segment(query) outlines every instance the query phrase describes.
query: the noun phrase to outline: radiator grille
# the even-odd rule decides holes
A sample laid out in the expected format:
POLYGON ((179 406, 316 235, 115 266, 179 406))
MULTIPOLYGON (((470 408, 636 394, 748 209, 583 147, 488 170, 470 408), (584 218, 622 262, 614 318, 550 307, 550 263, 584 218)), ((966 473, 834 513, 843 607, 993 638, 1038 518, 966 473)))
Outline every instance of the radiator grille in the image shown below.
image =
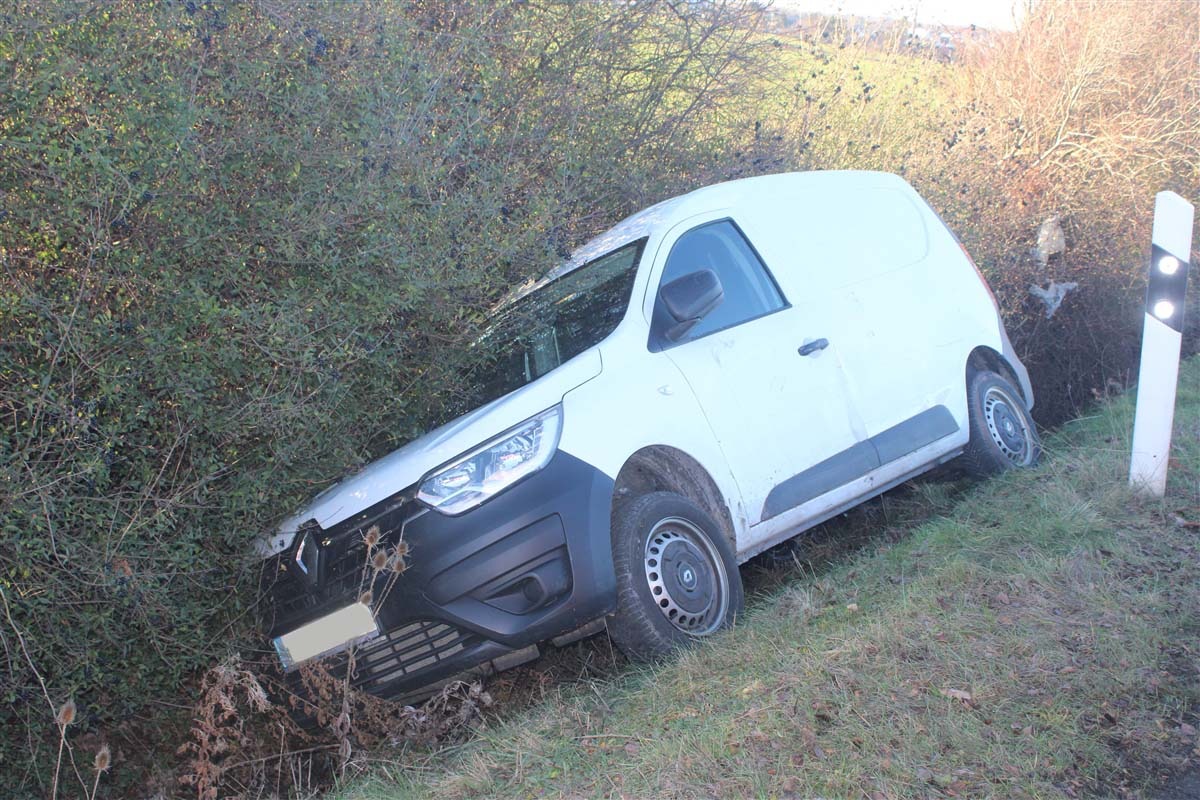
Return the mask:
POLYGON ((400 540, 406 520, 420 509, 417 505, 401 496, 390 498, 326 531, 315 529, 321 549, 321 583, 315 586, 303 584, 288 566, 294 550, 290 549, 268 561, 264 573, 264 593, 269 599, 268 629, 284 630, 353 601, 367 586, 366 546, 363 539, 372 526, 379 526, 381 545, 387 546, 400 540))

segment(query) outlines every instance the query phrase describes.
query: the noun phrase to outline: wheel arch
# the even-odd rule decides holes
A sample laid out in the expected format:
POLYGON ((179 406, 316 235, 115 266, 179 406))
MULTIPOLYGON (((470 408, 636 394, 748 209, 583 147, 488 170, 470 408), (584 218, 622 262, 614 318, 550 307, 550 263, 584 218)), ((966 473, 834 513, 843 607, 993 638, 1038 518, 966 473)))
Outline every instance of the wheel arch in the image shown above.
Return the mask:
POLYGON ((737 536, 728 502, 708 471, 695 459, 680 449, 664 445, 653 445, 642 448, 631 455, 618 472, 613 491, 613 514, 624 501, 655 491, 669 491, 687 498, 702 508, 720 524, 735 553, 737 552, 737 536))
POLYGON ((1027 407, 1032 407, 1033 399, 1017 371, 1002 354, 987 346, 978 346, 969 354, 966 365, 964 377, 964 385, 969 386, 972 374, 982 371, 992 371, 1002 376, 1015 388, 1019 391, 1027 407))

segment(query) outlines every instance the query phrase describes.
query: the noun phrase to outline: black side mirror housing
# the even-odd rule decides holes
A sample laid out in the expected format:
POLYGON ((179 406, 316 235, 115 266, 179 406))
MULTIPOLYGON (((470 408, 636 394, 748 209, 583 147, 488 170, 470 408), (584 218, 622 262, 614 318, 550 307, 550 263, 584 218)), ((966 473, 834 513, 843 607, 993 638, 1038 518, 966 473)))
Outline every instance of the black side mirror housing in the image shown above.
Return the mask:
POLYGON ((702 269, 684 275, 665 284, 659 289, 659 299, 668 319, 663 335, 668 341, 676 342, 702 319, 720 305, 724 297, 724 291, 719 278, 712 269, 702 269))

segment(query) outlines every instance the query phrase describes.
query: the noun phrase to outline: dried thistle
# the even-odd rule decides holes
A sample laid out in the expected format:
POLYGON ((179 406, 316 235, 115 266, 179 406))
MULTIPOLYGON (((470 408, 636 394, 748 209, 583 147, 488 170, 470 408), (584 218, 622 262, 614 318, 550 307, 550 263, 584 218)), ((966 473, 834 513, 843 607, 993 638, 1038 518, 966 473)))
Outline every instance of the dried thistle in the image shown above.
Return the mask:
POLYGON ((60 728, 65 728, 74 722, 77 714, 77 707, 72 697, 66 701, 58 710, 56 716, 56 720, 60 728))
POLYGON ((382 570, 387 566, 388 560, 388 554, 382 550, 376 552, 372 558, 372 565, 375 571, 378 572, 382 570))
POLYGON ((103 772, 108 770, 111 765, 111 751, 108 744, 103 744, 97 752, 94 759, 94 767, 97 772, 103 772))
POLYGON ((64 750, 67 737, 66 728, 76 719, 77 709, 73 698, 69 698, 58 710, 55 716, 60 731, 58 753, 56 761, 50 797, 56 798, 58 793, 58 784, 64 750))
POLYGON ((396 556, 400 558, 407 556, 410 550, 408 543, 402 539, 401 541, 397 542, 393 551, 396 556))
POLYGON ((390 566, 391 570, 394 574, 401 574, 407 570, 408 566, 406 561, 401 554, 397 552, 391 560, 390 566))
POLYGON ((368 590, 359 595, 358 602, 365 606, 370 606, 373 600, 373 593, 368 590))
POLYGON ((378 525, 372 525, 368 530, 364 536, 364 541, 368 549, 371 550, 379 543, 381 535, 380 529, 378 525))
POLYGON ((93 800, 97 797, 98 788, 100 780, 102 774, 108 770, 111 764, 111 752, 107 743, 104 743, 97 752, 94 759, 94 766, 95 774, 91 791, 87 796, 93 800))

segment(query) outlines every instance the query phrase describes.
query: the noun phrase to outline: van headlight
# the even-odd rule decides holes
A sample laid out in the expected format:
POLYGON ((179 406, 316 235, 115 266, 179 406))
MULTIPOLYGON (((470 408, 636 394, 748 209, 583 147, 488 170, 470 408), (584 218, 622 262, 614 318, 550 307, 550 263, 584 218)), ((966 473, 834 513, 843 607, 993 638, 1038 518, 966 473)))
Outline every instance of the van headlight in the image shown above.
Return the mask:
POLYGON ((442 513, 456 515, 475 507, 527 476, 543 468, 556 451, 561 430, 562 406, 555 406, 525 421, 423 479, 420 484, 417 497, 421 502, 442 513))

